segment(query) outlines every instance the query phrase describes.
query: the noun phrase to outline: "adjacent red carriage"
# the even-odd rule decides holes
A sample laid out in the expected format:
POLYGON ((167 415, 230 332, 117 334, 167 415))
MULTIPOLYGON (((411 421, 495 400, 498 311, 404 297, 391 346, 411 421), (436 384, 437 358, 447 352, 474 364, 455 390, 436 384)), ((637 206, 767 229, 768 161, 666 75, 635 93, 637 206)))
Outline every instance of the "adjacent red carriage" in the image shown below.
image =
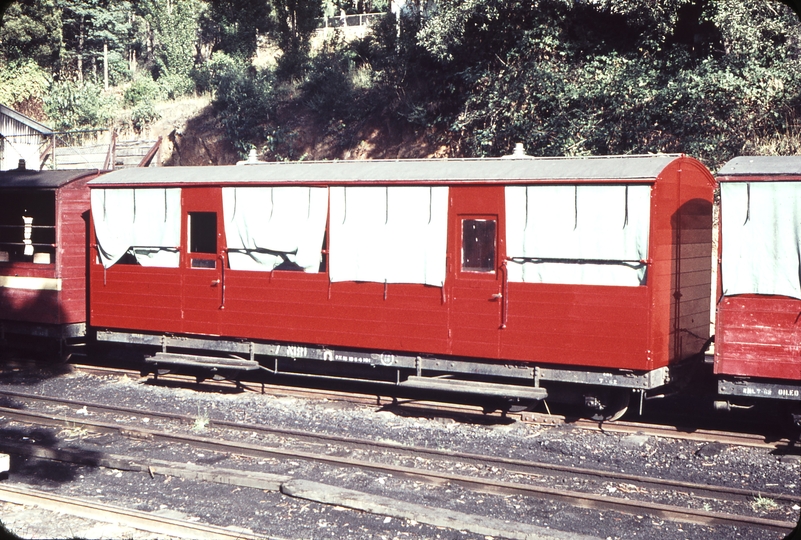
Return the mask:
POLYGON ((22 169, 0 172, 0 332, 4 341, 14 341, 27 347, 54 344, 61 346, 68 340, 83 337, 86 329, 86 255, 89 196, 87 182, 98 175, 97 170, 35 171, 22 169))
POLYGON ((718 378, 718 392, 734 398, 754 397, 798 401, 801 396, 801 232, 801 157, 737 157, 726 164, 717 172, 721 190, 721 235, 714 371, 718 378))
POLYGON ((607 410, 634 392, 644 393, 666 386, 680 363, 699 354, 709 335, 713 178, 701 163, 680 155, 614 157, 268 163, 235 167, 189 167, 117 170, 90 183, 92 195, 91 320, 100 340, 145 346, 154 368, 178 365, 234 370, 261 368, 276 372, 321 372, 391 379, 394 384, 527 400, 577 395, 595 409, 607 410))

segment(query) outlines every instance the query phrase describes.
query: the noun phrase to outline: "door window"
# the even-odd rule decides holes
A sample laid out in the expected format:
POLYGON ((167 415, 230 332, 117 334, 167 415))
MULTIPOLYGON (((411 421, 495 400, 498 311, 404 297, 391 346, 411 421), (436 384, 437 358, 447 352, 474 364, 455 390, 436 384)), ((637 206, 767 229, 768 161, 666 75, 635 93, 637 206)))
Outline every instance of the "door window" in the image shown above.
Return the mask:
MULTIPOLYGON (((213 212, 189 212, 188 218, 189 252, 193 254, 217 254, 217 214, 213 212)), ((216 258, 199 257, 191 256, 191 268, 216 268, 216 258)))
POLYGON ((492 219, 462 219, 462 261, 461 270, 464 272, 495 273, 496 247, 496 221, 492 219))

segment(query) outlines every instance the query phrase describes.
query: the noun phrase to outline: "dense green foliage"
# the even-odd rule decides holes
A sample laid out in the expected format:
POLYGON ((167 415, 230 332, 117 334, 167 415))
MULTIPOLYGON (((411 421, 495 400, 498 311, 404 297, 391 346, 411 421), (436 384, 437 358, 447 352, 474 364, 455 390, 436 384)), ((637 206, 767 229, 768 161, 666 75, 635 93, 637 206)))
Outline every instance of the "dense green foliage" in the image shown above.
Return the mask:
POLYGON ((243 2, 236 0, 209 0, 209 9, 205 11, 201 19, 201 31, 203 41, 211 46, 213 50, 218 51, 247 60, 256 53, 258 33, 267 31, 270 27, 270 11, 268 2, 243 2))
POLYGON ((687 152, 715 164, 747 148, 748 142, 770 133, 782 132, 796 118, 797 98, 801 92, 801 71, 797 65, 799 54, 799 24, 794 14, 780 5, 759 1, 719 0, 715 2, 676 0, 659 2, 589 2, 497 0, 440 1, 438 13, 423 19, 413 36, 401 36, 410 42, 402 58, 404 71, 430 82, 422 93, 406 92, 412 103, 398 104, 409 120, 447 130, 457 153, 468 155, 500 155, 508 152, 519 140, 533 155, 687 152))
POLYGON ((37 64, 30 60, 18 60, 8 64, 0 65, 0 104, 16 104, 21 105, 33 99, 41 99, 50 84, 47 73, 37 64))
POLYGON ((305 111, 323 137, 340 138, 339 149, 354 145, 358 126, 392 124, 394 130, 424 133, 452 155, 478 156, 503 155, 521 141, 531 155, 572 155, 664 152, 686 152, 715 165, 741 152, 760 152, 760 140, 794 135, 801 105, 801 24, 791 8, 796 1, 735 0, 437 0, 436 9, 425 13, 414 7, 428 3, 408 1, 400 17, 388 13, 365 38, 347 41, 339 33, 312 49, 312 37, 321 17, 388 10, 387 0, 263 0, 252 2, 229 0, 21 0, 8 9, 0 33, 0 99, 11 105, 40 98, 49 117, 61 127, 107 126, 117 102, 104 90, 103 64, 107 63, 109 81, 139 129, 157 117, 154 102, 197 91, 212 93, 218 121, 239 151, 266 147, 272 157, 297 155, 292 136, 281 122, 281 110, 305 111), (280 51, 275 64, 257 69, 251 64, 261 34, 280 51))
POLYGON ((110 125, 116 114, 117 102, 114 96, 103 92, 102 87, 89 81, 80 82, 64 81, 57 81, 52 84, 44 98, 44 105, 46 114, 51 120, 51 127, 56 130, 78 130, 110 125))
POLYGON ((147 0, 137 4, 153 32, 153 76, 158 79, 166 94, 170 97, 180 96, 190 92, 193 88, 193 83, 189 77, 195 62, 195 52, 196 38, 202 5, 199 0, 166 1, 162 0, 147 0))
POLYGON ((269 70, 255 71, 238 57, 219 52, 213 55, 207 70, 203 77, 216 92, 215 107, 218 113, 218 118, 226 133, 239 151, 245 155, 256 142, 264 144, 270 133, 268 126, 277 106, 274 78, 269 70))
POLYGON ((0 28, 0 43, 2 47, 0 54, 7 60, 18 61, 23 60, 30 60, 44 67, 53 67, 57 64, 63 44, 62 39, 61 13, 55 0, 21 0, 10 5, 4 16, 4 22, 0 28))

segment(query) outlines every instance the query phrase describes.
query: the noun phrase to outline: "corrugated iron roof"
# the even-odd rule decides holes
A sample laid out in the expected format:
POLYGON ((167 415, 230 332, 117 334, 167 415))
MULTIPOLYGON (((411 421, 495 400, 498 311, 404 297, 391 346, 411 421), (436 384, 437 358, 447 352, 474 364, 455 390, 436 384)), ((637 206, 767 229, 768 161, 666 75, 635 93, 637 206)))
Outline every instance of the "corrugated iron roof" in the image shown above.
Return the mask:
POLYGON ((0 189, 16 189, 21 188, 52 189, 60 187, 72 181, 85 176, 95 174, 98 172, 95 168, 90 170, 72 170, 50 171, 18 170, 0 171, 0 189))
POLYGON ((111 172, 89 183, 94 186, 133 185, 157 185, 283 183, 301 182, 305 183, 436 182, 460 183, 471 182, 558 180, 653 180, 680 155, 659 154, 661 155, 564 158, 531 158, 515 159, 499 158, 465 159, 389 160, 366 160, 311 162, 273 162, 239 166, 132 168, 111 172))
POLYGON ((774 175, 801 175, 801 156, 743 156, 734 158, 728 162, 717 172, 717 176, 732 176, 751 175, 755 176, 774 175))
POLYGON ((10 108, 0 104, 0 115, 5 115, 15 120, 44 135, 52 135, 53 131, 48 127, 10 108))

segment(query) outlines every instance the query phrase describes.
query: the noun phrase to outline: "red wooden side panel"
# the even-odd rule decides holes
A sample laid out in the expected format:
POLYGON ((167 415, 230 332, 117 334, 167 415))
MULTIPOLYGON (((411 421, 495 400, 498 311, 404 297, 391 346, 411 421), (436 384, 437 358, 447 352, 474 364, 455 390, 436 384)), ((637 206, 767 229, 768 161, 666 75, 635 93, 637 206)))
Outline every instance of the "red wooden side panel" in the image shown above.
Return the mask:
POLYGON ((90 321, 92 325, 160 332, 181 332, 181 278, 179 269, 147 268, 131 265, 118 264, 105 271, 97 261, 94 252, 90 263, 91 277, 91 306, 90 321))
POLYGON ((784 379, 801 381, 801 300, 778 296, 741 295, 723 298, 718 307, 718 317, 716 323, 715 364, 715 374, 784 379))
POLYGON ((648 292, 646 287, 614 287, 521 283, 509 283, 509 306, 507 328, 502 331, 502 356, 509 358, 524 358, 550 363, 643 370, 650 368, 648 348, 649 338, 649 319, 648 292))
POLYGON ((45 324, 61 324, 59 306, 60 296, 58 291, 25 289, 21 288, 5 288, 0 288, 0 318, 12 321, 45 324))
POLYGON ((711 293, 712 237, 712 204, 714 180, 706 169, 696 162, 683 158, 672 163, 660 176, 655 189, 651 244, 652 262, 649 283, 652 288, 652 351, 655 367, 678 361, 700 352, 709 335, 711 293))
POLYGON ((447 354, 447 314, 440 289, 418 285, 388 284, 385 291, 383 283, 334 283, 330 285, 330 301, 327 275, 277 271, 273 273, 231 271, 226 273, 226 294, 225 307, 222 313, 222 334, 232 336, 245 336, 263 339, 384 350, 404 350, 447 354))
POLYGON ((75 181, 60 188, 56 195, 57 231, 57 248, 56 257, 57 275, 61 280, 60 323, 84 322, 86 318, 86 286, 87 282, 86 269, 86 254, 89 201, 89 191, 86 182, 95 176, 75 181))

